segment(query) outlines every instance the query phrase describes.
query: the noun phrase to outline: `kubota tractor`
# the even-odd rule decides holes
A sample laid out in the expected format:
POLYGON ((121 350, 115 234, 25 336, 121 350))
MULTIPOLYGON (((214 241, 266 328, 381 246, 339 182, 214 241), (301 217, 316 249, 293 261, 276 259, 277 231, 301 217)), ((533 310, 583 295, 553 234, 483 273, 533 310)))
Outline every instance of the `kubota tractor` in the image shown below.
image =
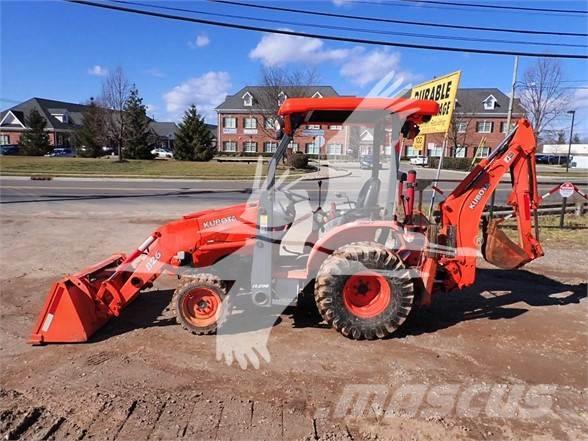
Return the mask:
POLYGON ((432 295, 473 285, 482 229, 482 253, 487 260, 502 268, 516 268, 544 254, 532 226, 532 214, 539 204, 535 171, 535 140, 530 123, 522 118, 490 156, 481 160, 472 171, 439 206, 439 215, 432 221, 414 209, 416 172, 398 173, 398 138, 413 139, 419 132, 418 126, 439 111, 434 101, 399 99, 334 97, 286 99, 279 111, 279 145, 270 161, 265 182, 247 203, 189 214, 157 229, 131 255, 118 254, 53 284, 29 341, 34 344, 85 341, 165 272, 179 277, 179 285, 172 300, 178 323, 195 334, 214 333, 221 321, 231 320, 230 309, 239 307, 239 300, 257 308, 290 304, 299 293, 312 296, 324 321, 352 339, 387 337, 402 324, 414 306, 430 304, 432 295), (359 156, 372 155, 371 172, 354 171, 352 183, 339 192, 339 178, 318 181, 318 201, 300 191, 288 180, 276 180, 277 166, 293 145, 294 135, 309 136, 307 125, 338 128, 336 138, 326 147, 338 154, 345 138, 359 156), (512 190, 507 202, 512 206, 519 225, 519 244, 515 244, 499 229, 496 221, 481 223, 484 207, 507 171, 511 174, 512 190))

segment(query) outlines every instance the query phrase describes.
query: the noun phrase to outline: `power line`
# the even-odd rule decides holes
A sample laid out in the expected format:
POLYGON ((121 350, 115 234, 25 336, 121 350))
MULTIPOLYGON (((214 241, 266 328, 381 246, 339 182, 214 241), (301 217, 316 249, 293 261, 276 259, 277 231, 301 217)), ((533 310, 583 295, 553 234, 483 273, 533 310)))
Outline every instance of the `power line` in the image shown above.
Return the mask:
POLYGON ((563 32, 557 31, 544 31, 525 29, 527 30, 508 28, 502 28, 480 27, 476 26, 426 22, 402 20, 376 17, 355 15, 318 11, 303 10, 290 8, 266 5, 261 5, 239 1, 227 0, 208 0, 214 3, 226 4, 258 9, 318 16, 359 20, 374 22, 388 23, 443 28, 450 29, 473 30, 478 31, 499 32, 518 33, 522 34, 567 36, 582 37, 588 36, 588 33, 563 32))
POLYGON ((572 10, 566 9, 544 8, 513 6, 512 5, 508 6, 487 4, 455 2, 450 1, 430 0, 397 0, 404 2, 422 4, 428 4, 443 5, 464 7, 468 7, 503 10, 511 10, 533 12, 563 13, 572 14, 588 14, 588 10, 572 10))
POLYGON ((458 37, 430 34, 400 32, 341 26, 318 24, 296 22, 287 20, 271 19, 247 16, 221 13, 207 12, 191 9, 163 6, 140 2, 121 0, 109 0, 113 3, 141 6, 163 10, 167 10, 179 12, 185 12, 202 15, 253 21, 275 24, 281 24, 293 26, 311 27, 316 28, 332 30, 337 30, 384 35, 391 35, 409 37, 452 40, 471 42, 499 43, 504 44, 515 44, 545 46, 566 47, 588 48, 588 46, 579 44, 556 43, 542 42, 533 42, 518 40, 508 40, 466 37, 458 37))
POLYGON ((94 2, 83 0, 63 0, 67 2, 111 10, 180 21, 204 24, 214 26, 276 34, 322 39, 341 42, 347 42, 361 44, 431 50, 454 52, 499 55, 513 55, 552 58, 588 59, 588 55, 576 54, 546 53, 528 52, 508 50, 496 50, 452 47, 384 41, 347 37, 342 37, 312 33, 286 30, 282 29, 272 29, 235 23, 227 23, 210 20, 168 14, 94 2))

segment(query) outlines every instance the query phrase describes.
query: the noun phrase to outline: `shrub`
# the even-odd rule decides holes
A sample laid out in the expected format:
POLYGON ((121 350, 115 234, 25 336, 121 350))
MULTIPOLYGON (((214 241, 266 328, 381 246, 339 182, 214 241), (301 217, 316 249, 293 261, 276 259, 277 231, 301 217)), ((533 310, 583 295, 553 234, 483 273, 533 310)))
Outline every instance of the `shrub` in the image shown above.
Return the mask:
POLYGON ((309 157, 304 153, 302 152, 296 152, 292 154, 291 154, 289 158, 288 162, 290 166, 296 169, 306 169, 308 166, 309 157))
MULTIPOLYGON (((465 170, 466 171, 471 169, 472 163, 472 158, 457 158, 445 157, 443 160, 443 169, 465 170)), ((435 157, 433 158, 429 158, 429 167, 434 168, 438 168, 439 158, 435 157)), ((476 159, 475 163, 479 162, 481 159, 476 159)))

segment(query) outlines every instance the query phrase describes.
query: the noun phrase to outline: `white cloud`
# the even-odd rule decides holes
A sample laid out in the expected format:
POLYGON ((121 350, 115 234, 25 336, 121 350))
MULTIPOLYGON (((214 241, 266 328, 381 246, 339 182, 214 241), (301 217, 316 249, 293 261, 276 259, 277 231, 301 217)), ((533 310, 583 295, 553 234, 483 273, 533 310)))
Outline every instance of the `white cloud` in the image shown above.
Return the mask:
POLYGON ((249 52, 249 57, 254 60, 260 60, 265 66, 278 66, 293 63, 310 63, 315 64, 331 60, 343 60, 350 52, 346 49, 334 49, 330 50, 324 49, 324 43, 321 39, 289 35, 277 34, 265 34, 255 48, 249 52))
POLYGON ((152 76, 157 78, 161 78, 165 77, 165 75, 160 69, 156 68, 150 68, 145 71, 145 73, 152 76))
POLYGON ((202 33, 198 35, 194 41, 187 42, 189 46, 194 49, 204 47, 210 44, 210 39, 206 34, 202 33))
POLYGON ((149 115, 153 115, 158 110, 158 106, 153 104, 147 104, 145 105, 148 116, 149 115))
POLYGON ((581 109, 588 108, 588 89, 577 89, 574 94, 571 104, 571 107, 577 109, 581 109))
POLYGON ((332 0, 332 3, 336 6, 344 6, 348 5, 352 3, 352 0, 332 0))
POLYGON ((360 86, 364 86, 375 81, 379 81, 391 72, 396 71, 399 77, 401 74, 405 80, 409 80, 410 75, 406 73, 402 73, 400 67, 400 56, 397 52, 393 52, 388 49, 376 49, 368 51, 361 47, 355 47, 341 66, 340 73, 343 77, 360 86))
POLYGON ((100 65, 95 65, 88 69, 88 74, 95 76, 104 76, 108 75, 108 69, 100 65))
POLYGON ((218 105, 223 102, 231 88, 230 75, 226 72, 216 72, 212 71, 202 75, 202 76, 190 78, 163 95, 163 98, 166 104, 166 109, 170 117, 174 119, 179 120, 185 111, 190 105, 195 104, 200 114, 204 116, 208 121, 214 121, 216 115, 214 109, 218 105))

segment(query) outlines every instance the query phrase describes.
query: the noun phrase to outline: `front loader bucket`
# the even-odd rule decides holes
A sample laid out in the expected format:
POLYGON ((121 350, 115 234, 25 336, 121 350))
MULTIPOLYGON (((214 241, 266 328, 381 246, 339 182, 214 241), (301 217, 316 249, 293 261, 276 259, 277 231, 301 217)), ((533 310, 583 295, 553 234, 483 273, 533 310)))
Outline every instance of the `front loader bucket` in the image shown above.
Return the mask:
POLYGON ((503 231, 499 227, 500 220, 492 220, 484 227, 484 242, 482 248, 482 253, 486 261, 502 269, 515 269, 520 267, 532 260, 521 247, 509 239, 503 231))
POLYGON ((66 342, 86 342, 90 336, 110 319, 112 312, 100 302, 96 295, 100 286, 126 258, 123 254, 117 254, 93 266, 89 267, 54 284, 51 289, 39 316, 37 322, 29 339, 29 343, 36 345, 47 343, 66 342))

